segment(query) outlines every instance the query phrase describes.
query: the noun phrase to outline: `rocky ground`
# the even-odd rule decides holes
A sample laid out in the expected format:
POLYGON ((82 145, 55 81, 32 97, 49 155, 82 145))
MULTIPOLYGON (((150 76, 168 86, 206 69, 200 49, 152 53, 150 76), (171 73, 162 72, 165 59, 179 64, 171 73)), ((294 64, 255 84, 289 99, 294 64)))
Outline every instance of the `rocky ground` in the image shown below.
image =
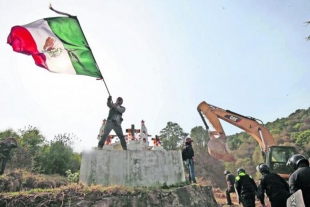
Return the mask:
MULTIPOLYGON (((120 206, 133 207, 141 206, 154 207, 166 206, 187 207, 193 206, 198 207, 215 207, 226 206, 226 200, 225 191, 218 188, 212 188, 210 184, 201 182, 197 185, 186 185, 186 183, 181 183, 175 186, 164 186, 144 188, 132 188, 121 186, 111 186, 107 187, 97 186, 92 186, 88 187, 80 184, 71 184, 62 177, 51 176, 35 175, 22 171, 18 171, 0 176, 0 207, 16 207, 23 206, 32 207, 42 206, 61 207, 69 206, 92 207, 98 206, 103 207, 111 206, 116 207, 120 206)), ((234 206, 238 206, 236 194, 232 192, 231 196, 234 206)), ((265 202, 268 207, 268 200, 265 202)), ((257 200, 257 206, 260 206, 257 200)))
POLYGON ((212 187, 208 186, 192 185, 187 185, 179 187, 157 188, 131 188, 120 186, 112 186, 108 187, 96 186, 91 186, 89 187, 76 184, 73 185, 60 187, 61 188, 39 190, 41 189, 35 189, 28 191, 5 193, 0 194, 0 207, 20 207, 24 206, 31 207, 47 206, 52 207, 67 207, 71 206, 78 207, 157 207, 164 207, 168 206, 175 207, 189 207, 193 206, 198 207, 221 207, 217 204, 212 191, 212 187))

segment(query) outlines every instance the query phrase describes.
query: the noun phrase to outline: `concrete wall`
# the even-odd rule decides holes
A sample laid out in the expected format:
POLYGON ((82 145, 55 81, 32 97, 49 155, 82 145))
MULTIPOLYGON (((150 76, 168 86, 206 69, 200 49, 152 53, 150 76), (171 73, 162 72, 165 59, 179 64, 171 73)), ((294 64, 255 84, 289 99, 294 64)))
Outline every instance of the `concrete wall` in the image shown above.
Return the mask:
POLYGON ((82 152, 82 159, 80 173, 80 181, 88 185, 94 184, 99 185, 100 184, 104 186, 111 185, 140 186, 152 186, 166 183, 168 185, 174 184, 180 182, 184 182, 185 180, 184 170, 181 152, 173 150, 169 151, 163 150, 150 150, 146 151, 136 150, 129 150, 125 151, 121 150, 91 150, 82 152))

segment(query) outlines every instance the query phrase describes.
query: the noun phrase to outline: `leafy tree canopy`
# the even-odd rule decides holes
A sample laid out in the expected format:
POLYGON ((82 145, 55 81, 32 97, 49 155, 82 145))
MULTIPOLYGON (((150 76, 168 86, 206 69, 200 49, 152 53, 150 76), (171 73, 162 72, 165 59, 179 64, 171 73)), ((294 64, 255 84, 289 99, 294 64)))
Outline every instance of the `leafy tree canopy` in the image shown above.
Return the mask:
POLYGON ((179 148, 182 142, 186 137, 188 134, 189 133, 185 133, 181 127, 176 123, 170 122, 168 122, 165 128, 160 131, 160 136, 164 149, 171 150, 175 150, 179 148))

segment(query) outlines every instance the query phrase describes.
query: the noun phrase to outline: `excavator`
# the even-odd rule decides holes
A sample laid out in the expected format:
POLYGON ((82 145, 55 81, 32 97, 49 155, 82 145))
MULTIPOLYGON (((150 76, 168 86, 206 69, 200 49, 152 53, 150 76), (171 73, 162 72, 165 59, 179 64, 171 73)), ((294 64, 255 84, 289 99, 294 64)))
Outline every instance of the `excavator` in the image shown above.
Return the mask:
POLYGON ((270 167, 270 171, 278 174, 284 179, 288 180, 291 170, 286 164, 289 158, 293 155, 297 153, 295 146, 281 146, 277 145, 273 137, 269 131, 265 128, 262 121, 258 119, 252 117, 246 116, 227 110, 221 108, 207 103, 204 101, 198 105, 197 109, 201 117, 206 128, 209 132, 210 137, 210 141, 208 143, 208 151, 211 156, 219 160, 226 162, 235 162, 236 160, 230 151, 228 146, 227 139, 226 135, 221 124, 220 119, 229 123, 243 130, 253 137, 258 143, 265 163, 270 167), (214 129, 214 131, 209 130, 209 127, 206 121, 207 119, 214 129))

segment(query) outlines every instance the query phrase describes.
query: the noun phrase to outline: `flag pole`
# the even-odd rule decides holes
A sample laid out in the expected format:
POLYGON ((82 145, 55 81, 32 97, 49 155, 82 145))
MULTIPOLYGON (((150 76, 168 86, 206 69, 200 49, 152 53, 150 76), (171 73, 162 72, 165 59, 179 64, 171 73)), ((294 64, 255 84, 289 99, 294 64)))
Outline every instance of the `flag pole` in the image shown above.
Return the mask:
MULTIPOLYGON (((105 81, 100 70, 98 65, 92 52, 91 48, 90 48, 85 35, 79 22, 76 16, 71 15, 67 13, 61 12, 54 9, 50 3, 49 8, 49 9, 55 12, 56 13, 63 15, 65 15, 71 18, 75 18, 76 19, 78 24, 79 24, 81 31, 85 39, 86 43, 85 47, 86 47, 90 50, 97 68, 100 73, 101 76, 106 88, 109 95, 110 96, 111 96, 109 90, 105 81)), ((96 79, 99 80, 101 79, 96 79)))

